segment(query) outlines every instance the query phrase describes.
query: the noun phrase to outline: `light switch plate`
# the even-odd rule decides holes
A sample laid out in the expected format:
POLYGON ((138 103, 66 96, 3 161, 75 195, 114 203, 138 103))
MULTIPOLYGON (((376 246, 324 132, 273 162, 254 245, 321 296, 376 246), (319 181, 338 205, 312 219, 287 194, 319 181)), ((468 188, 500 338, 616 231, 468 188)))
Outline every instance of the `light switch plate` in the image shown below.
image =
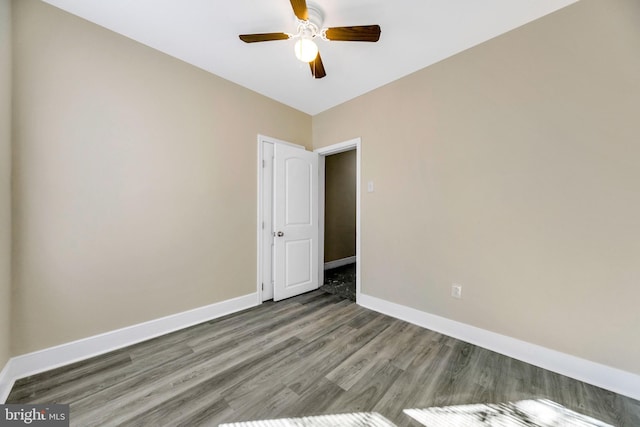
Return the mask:
POLYGON ((373 181, 369 181, 367 184, 367 191, 371 193, 372 192, 374 192, 374 183, 373 181))

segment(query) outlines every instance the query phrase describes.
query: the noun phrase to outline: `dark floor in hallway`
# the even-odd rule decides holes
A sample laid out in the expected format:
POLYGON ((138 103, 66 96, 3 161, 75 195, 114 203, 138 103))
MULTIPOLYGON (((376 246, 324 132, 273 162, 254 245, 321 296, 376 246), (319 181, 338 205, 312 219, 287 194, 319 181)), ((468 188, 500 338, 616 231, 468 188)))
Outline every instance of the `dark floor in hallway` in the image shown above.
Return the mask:
POLYGON ((324 284, 320 289, 326 292, 343 297, 352 301, 356 301, 356 264, 354 263, 331 269, 325 270, 324 275, 324 284))

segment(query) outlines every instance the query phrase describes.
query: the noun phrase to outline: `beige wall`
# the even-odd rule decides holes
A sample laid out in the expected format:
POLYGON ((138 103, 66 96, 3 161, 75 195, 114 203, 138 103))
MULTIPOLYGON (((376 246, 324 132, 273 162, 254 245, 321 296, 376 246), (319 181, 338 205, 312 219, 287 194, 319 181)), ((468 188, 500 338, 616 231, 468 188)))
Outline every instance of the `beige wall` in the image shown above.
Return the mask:
POLYGON ((14 114, 15 146, 14 259, 15 295, 13 355, 20 354, 255 292, 256 288, 256 166, 258 133, 311 146, 311 117, 35 0, 14 2, 14 114))
POLYGON ((356 150, 348 151, 325 157, 325 220, 324 243, 324 261, 327 262, 354 256, 356 251, 356 150))
POLYGON ((11 195, 10 188, 11 166, 11 35, 11 0, 0 0, 0 372, 4 366, 10 355, 10 321, 11 277, 10 269, 11 249, 11 195))
POLYGON ((362 289, 364 293, 635 373, 640 373, 639 306, 640 297, 640 119, 640 4, 637 0, 583 1, 319 115, 313 119, 314 148, 362 136, 362 182, 375 180, 375 193, 362 192, 362 289), (452 282, 463 284, 463 300, 449 297, 452 282))

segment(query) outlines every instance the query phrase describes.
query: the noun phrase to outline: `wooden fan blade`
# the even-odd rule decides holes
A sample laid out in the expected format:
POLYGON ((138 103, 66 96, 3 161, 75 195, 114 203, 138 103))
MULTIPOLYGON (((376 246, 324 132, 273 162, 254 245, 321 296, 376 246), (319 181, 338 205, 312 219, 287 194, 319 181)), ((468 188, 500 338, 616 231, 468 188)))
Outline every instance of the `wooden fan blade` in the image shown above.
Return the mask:
POLYGON ((311 70, 311 72, 314 78, 319 79, 325 77, 326 75, 325 69, 323 64, 319 52, 318 54, 314 60, 310 62, 309 63, 311 70))
POLYGON ((380 39, 381 30, 379 25, 370 25, 366 26, 357 26, 339 27, 327 28, 325 34, 328 39, 334 41, 353 41, 376 42, 380 39))
POLYGON ((263 33, 261 34, 251 34, 239 35, 239 38, 243 41, 247 43, 262 42, 266 41, 281 40, 289 39, 289 35, 285 33, 263 33))
POLYGON ((294 13, 298 19, 303 20, 308 20, 308 12, 306 2, 305 0, 290 0, 294 13))

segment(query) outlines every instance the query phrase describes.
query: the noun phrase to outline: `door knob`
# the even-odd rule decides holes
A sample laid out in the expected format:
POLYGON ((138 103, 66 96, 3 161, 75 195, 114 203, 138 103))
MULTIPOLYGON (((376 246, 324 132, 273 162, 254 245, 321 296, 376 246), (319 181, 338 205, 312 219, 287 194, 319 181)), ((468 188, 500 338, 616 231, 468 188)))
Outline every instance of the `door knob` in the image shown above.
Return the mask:
POLYGON ((279 231, 278 233, 277 231, 277 236, 280 237, 281 237, 285 234, 281 231, 279 231))

